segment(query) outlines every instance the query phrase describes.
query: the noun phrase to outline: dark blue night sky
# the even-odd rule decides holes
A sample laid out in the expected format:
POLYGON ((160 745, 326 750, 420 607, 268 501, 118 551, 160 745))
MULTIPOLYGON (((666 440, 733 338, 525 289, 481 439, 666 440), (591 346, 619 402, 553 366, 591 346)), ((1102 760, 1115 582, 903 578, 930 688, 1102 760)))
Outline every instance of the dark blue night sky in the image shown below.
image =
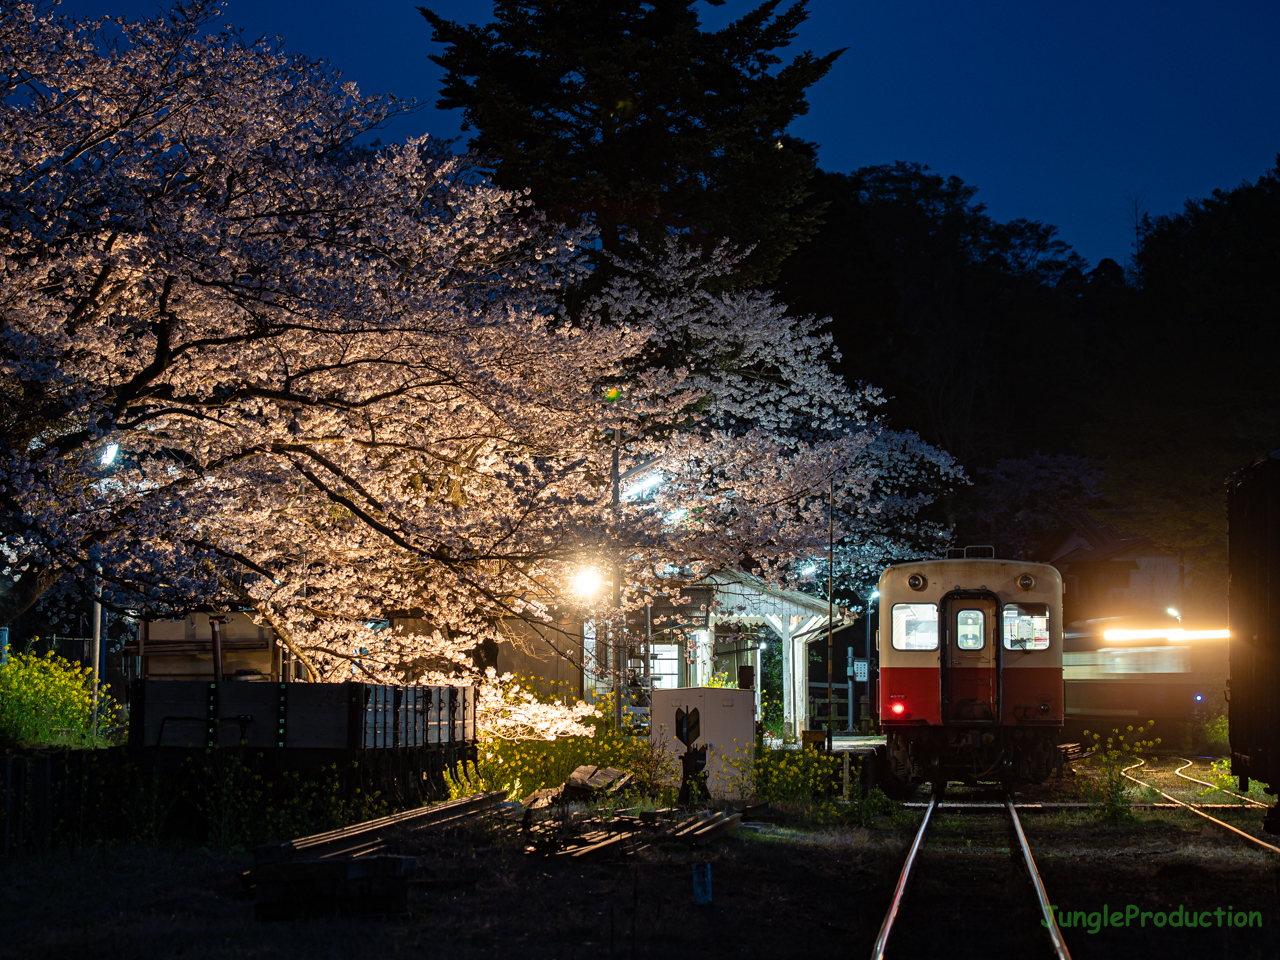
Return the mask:
MULTIPOLYGON (((794 46, 820 52, 849 47, 830 75, 811 92, 811 112, 791 132, 820 145, 821 166, 834 172, 897 160, 920 161, 980 188, 979 197, 997 218, 1027 217, 1058 225, 1062 237, 1093 263, 1107 256, 1123 261, 1130 251, 1129 198, 1140 197, 1151 214, 1178 210, 1185 199, 1254 179, 1274 164, 1280 144, 1280 3, 1265 2, 1074 2, 1069 4, 811 0, 811 18, 794 46)), ((250 32, 284 36, 290 49, 330 60, 367 93, 386 92, 433 103, 441 71, 428 61, 430 31, 411 0, 335 3, 330 0, 230 0, 227 19, 250 32)), ((447 138, 458 135, 459 117, 429 108, 386 131, 385 140, 426 132, 447 138)), ((59 10, 70 15, 152 15, 158 4, 136 0, 64 0, 59 10)), ((416 0, 455 20, 488 21, 492 7, 488 0, 416 0)), ((722 8, 703 7, 705 23, 715 27, 755 6, 748 0, 730 0, 722 8)))

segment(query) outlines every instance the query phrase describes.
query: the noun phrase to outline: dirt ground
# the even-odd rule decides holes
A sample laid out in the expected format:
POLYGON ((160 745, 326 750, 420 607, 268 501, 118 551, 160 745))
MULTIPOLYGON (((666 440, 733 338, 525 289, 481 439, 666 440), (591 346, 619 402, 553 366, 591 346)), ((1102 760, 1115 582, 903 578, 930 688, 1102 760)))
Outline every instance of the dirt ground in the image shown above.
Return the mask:
MULTIPOLYGON (((242 893, 234 875, 251 865, 251 857, 113 847, 13 860, 0 866, 0 958, 77 958, 442 956, 450 958, 576 958, 868 956, 920 813, 913 811, 872 828, 816 828, 793 822, 738 832, 699 852, 668 844, 615 860, 583 861, 526 856, 513 834, 485 821, 431 833, 415 842, 423 882, 411 889, 409 919, 254 922, 252 900, 242 893), (692 862, 711 862, 713 903, 692 904, 692 862)), ((1176 958, 1223 951, 1234 958, 1274 958, 1280 951, 1279 857, 1249 847, 1187 812, 1156 810, 1118 827, 1099 824, 1087 810, 1026 813, 1022 819, 1052 902, 1064 911, 1084 913, 1084 923, 1063 931, 1075 958, 1130 958, 1146 950, 1176 958), (1209 927, 1156 928, 1154 915, 1178 909, 1208 914, 1209 927), (1262 927, 1220 927, 1213 910, 1258 913, 1262 927), (1134 907, 1128 926, 1101 926, 1097 919, 1105 904, 1109 915, 1134 907)), ((895 958, 1049 956, 1048 945, 1025 873, 1010 856, 1010 829, 1001 815, 942 811, 937 814, 888 954, 895 958)), ((1222 818, 1260 834, 1261 809, 1240 808, 1222 818)), ((1080 790, 1078 779, 1036 789, 1064 796, 1080 790)), ((994 799, 985 792, 953 787, 955 799, 994 799)), ((1152 763, 1161 786, 1177 765, 1152 763)))

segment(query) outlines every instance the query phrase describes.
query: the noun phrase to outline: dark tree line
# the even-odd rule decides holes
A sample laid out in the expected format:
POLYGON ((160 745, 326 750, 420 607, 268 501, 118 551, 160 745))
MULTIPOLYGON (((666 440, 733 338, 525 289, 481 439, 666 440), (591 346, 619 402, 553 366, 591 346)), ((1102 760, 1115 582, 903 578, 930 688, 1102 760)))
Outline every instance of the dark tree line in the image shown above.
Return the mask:
POLYGON ((444 51, 431 58, 447 71, 438 106, 461 109, 472 147, 492 162, 496 181, 507 189, 529 189, 536 206, 555 218, 587 218, 597 228, 605 251, 624 254, 630 231, 646 246, 673 232, 708 243, 727 237, 755 247, 742 266, 744 279, 765 283, 775 278, 780 262, 816 228, 818 211, 800 206, 814 163, 812 149, 784 133, 794 118, 807 112, 806 89, 826 74, 841 51, 818 56, 805 51, 785 64, 777 52, 788 45, 807 15, 803 1, 778 13, 779 0, 768 1, 719 31, 702 31, 694 0, 494 0, 494 23, 476 27, 449 21, 426 8, 419 8, 444 51))
POLYGON ((1126 308, 1112 328, 1111 348, 1105 356, 1101 414, 1080 433, 1079 448, 1106 462, 1108 494, 1116 515, 1169 549, 1221 568, 1225 563, 1225 476, 1280 445, 1280 320, 1280 156, 1276 166, 1255 181, 1187 202, 1182 212, 1143 219, 1126 308))

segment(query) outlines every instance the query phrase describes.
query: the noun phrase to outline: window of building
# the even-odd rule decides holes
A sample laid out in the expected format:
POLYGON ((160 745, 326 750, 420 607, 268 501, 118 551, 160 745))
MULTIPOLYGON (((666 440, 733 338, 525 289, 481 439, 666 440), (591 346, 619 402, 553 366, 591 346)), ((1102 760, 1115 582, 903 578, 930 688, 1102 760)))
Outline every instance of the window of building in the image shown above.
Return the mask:
POLYGON ((589 699, 607 694, 612 688, 612 679, 608 672, 609 660, 608 641, 604 638, 597 638, 597 629, 593 621, 585 621, 583 625, 583 647, 584 687, 589 699))
POLYGON ((650 648, 650 670, 651 684, 654 689, 673 689, 679 687, 679 664, 681 649, 678 644, 652 644, 650 648))

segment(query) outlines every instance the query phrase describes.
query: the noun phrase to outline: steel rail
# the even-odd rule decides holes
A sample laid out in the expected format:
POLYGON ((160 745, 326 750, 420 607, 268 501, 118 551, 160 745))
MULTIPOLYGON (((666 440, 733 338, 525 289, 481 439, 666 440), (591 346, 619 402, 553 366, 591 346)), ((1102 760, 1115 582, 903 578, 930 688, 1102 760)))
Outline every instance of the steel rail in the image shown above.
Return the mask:
POLYGON ((1178 759, 1184 762, 1184 766, 1175 771, 1176 775, 1189 781, 1213 788, 1244 801, 1254 806, 1265 808, 1269 805, 1211 783, 1186 775, 1182 771, 1193 765, 1194 761, 1179 757, 1178 759))
POLYGON ((1006 797, 1005 806, 1011 818, 1024 862, 1035 889, 1037 899, 1058 960, 1071 960, 1071 956, 1058 926, 1056 918, 1034 860, 1027 840, 1011 798, 1006 797))
MULTIPOLYGON (((923 843, 932 814, 939 804, 936 796, 931 798, 906 860, 894 891, 890 905, 880 928, 872 953, 872 960, 884 960, 888 942, 920 849, 923 843)), ((1006 797, 1004 807, 1011 817, 1024 862, 1034 886, 1038 903, 1048 929, 1057 960, 1071 960, 1071 956, 1059 929, 1045 889, 1011 798, 1006 797)))
POLYGON ((1267 843, 1252 835, 1205 813, 1195 805, 1187 803, 1172 796, 1129 774, 1129 770, 1145 765, 1145 759, 1122 769, 1122 775, 1134 782, 1158 793, 1162 796, 1221 827, 1273 853, 1280 854, 1280 848, 1267 843))
POLYGON ((887 943, 920 848, 923 842, 931 816, 937 804, 937 797, 932 797, 925 811, 924 817, 916 835, 897 883, 889 908, 883 921, 873 948, 872 960, 884 960, 887 943))

